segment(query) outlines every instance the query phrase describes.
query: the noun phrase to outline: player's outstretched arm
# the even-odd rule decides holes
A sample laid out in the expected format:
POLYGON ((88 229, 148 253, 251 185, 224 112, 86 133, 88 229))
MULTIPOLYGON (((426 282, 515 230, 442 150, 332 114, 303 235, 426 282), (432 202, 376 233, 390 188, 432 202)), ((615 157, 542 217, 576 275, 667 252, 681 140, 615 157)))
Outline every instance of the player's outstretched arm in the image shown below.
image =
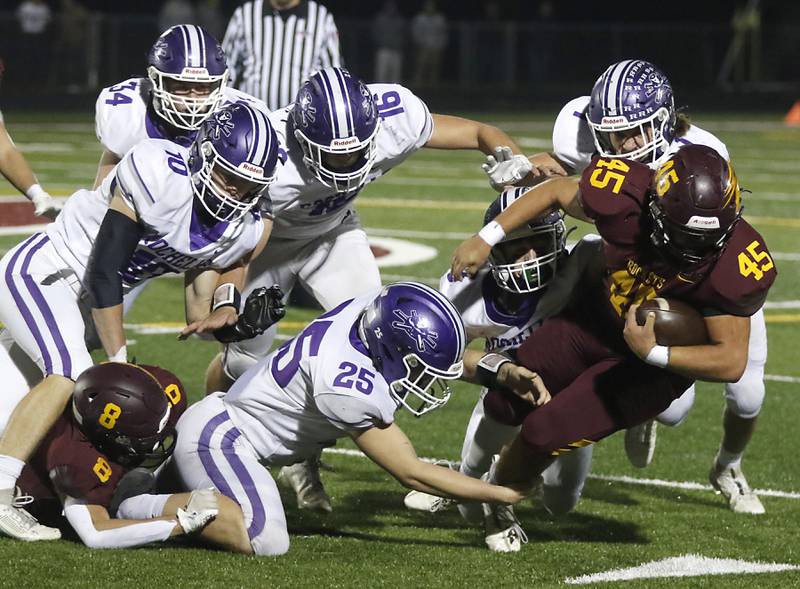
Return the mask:
POLYGON ((136 213, 122 200, 117 187, 108 210, 98 232, 86 272, 87 288, 92 298, 92 316, 104 349, 109 359, 113 361, 127 362, 126 342, 123 325, 123 300, 122 271, 126 268, 143 232, 143 228, 139 225, 136 213))
POLYGON ((454 252, 451 265, 451 276, 456 280, 460 280, 465 276, 475 274, 486 261, 492 247, 501 241, 506 234, 519 228, 531 220, 535 219, 552 210, 560 208, 570 215, 581 220, 592 221, 584 213, 580 203, 578 185, 580 177, 551 178, 530 189, 503 211, 477 234, 461 243, 454 252))
POLYGON ((522 154, 521 150, 511 137, 499 128, 473 120, 448 115, 432 114, 433 124, 433 132, 425 147, 437 149, 473 149, 478 150, 487 155, 494 153, 497 147, 509 146, 514 154, 522 154))
POLYGON ((510 358, 498 353, 487 353, 473 349, 466 349, 463 359, 464 367, 461 380, 485 386, 491 389, 500 387, 508 389, 521 398, 536 406, 548 403, 551 397, 549 392, 538 374, 513 362, 510 358))
POLYGON ((61 207, 38 183, 34 173, 22 154, 13 142, 4 124, 0 121, 0 173, 18 190, 34 203, 35 215, 44 215, 54 219, 61 207))
POLYGON ((525 493, 513 488, 493 485, 464 475, 448 468, 428 463, 419 459, 410 441, 396 424, 383 428, 374 427, 351 435, 357 445, 370 459, 388 472, 404 486, 411 489, 427 493, 461 500, 511 504, 518 502, 525 497, 525 493))

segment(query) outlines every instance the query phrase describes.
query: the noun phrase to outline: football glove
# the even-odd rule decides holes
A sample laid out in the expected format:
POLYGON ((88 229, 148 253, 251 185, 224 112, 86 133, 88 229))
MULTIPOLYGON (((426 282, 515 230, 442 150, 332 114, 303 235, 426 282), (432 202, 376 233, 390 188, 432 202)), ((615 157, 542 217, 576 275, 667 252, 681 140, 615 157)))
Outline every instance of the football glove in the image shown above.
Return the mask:
POLYGON ((236 323, 221 328, 214 331, 214 335, 219 342, 228 343, 249 339, 261 334, 285 316, 284 294, 277 284, 269 288, 261 287, 253 291, 246 299, 243 310, 239 315, 236 323))
POLYGON ((218 515, 219 509, 216 493, 212 488, 192 491, 190 498, 186 505, 182 508, 177 509, 176 514, 178 520, 185 533, 188 534, 201 530, 218 515))
POLYGON ((533 167, 531 163, 525 155, 514 155, 511 148, 507 146, 500 146, 495 148, 495 154, 486 156, 486 162, 481 166, 484 171, 489 177, 490 184, 496 191, 502 191, 506 186, 515 184, 521 180, 532 171, 533 167))

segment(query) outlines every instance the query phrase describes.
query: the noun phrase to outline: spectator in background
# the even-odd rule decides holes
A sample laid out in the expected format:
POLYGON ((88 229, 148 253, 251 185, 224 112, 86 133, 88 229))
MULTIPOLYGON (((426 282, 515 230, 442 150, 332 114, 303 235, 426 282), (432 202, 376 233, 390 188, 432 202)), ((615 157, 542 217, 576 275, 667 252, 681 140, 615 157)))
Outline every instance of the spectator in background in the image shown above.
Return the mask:
POLYGON ((332 15, 326 7, 313 0, 251 0, 236 9, 230 21, 222 44, 227 56, 231 82, 234 87, 263 100, 272 111, 291 103, 302 83, 319 70, 333 66, 341 66, 338 31, 332 15))
POLYGON ((220 6, 220 0, 201 0, 196 7, 196 14, 197 20, 195 24, 199 25, 213 35, 216 39, 221 39, 225 31, 225 21, 220 6))
POLYGON ((442 54, 448 39, 448 31, 446 19, 443 14, 439 12, 435 1, 429 0, 425 4, 423 10, 415 16, 412 22, 412 36, 416 52, 416 71, 414 81, 415 86, 434 86, 438 84, 440 72, 442 54))
POLYGON ((399 11, 396 3, 392 0, 387 0, 373 22, 372 33, 376 48, 374 81, 388 83, 402 83, 402 76, 403 53, 406 37, 406 20, 399 11))
POLYGON ((158 23, 159 33, 165 31, 171 27, 176 25, 189 23, 194 25, 196 17, 193 5, 187 0, 166 0, 158 14, 158 23))
POLYGON ((16 14, 21 33, 20 43, 18 49, 18 59, 11 63, 14 72, 19 72, 20 82, 24 80, 30 87, 38 89, 43 79, 44 71, 44 61, 47 54, 47 38, 45 34, 52 17, 50 7, 42 0, 26 0, 19 5, 16 14))
POLYGON ((48 79, 48 87, 54 87, 60 85, 65 88, 68 93, 78 93, 86 85, 87 77, 87 61, 84 42, 88 25, 89 13, 85 6, 76 0, 60 0, 60 12, 58 19, 59 30, 54 47, 52 61, 53 65, 50 69, 48 79))

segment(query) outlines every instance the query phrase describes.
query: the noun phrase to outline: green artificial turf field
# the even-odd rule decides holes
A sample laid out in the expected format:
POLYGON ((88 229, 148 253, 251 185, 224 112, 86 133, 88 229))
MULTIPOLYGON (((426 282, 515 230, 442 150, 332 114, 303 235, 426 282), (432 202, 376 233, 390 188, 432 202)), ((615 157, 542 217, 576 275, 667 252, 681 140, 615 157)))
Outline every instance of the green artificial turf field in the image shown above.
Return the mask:
MULTIPOLYGON (((484 548, 482 533, 465 525, 453 509, 439 514, 408 513, 403 506, 404 488, 364 458, 342 451, 354 446, 343 442, 323 458, 335 469, 322 475, 335 505, 328 517, 297 511, 292 494, 283 494, 293 544, 287 556, 274 559, 240 557, 178 544, 109 552, 92 551, 69 541, 28 545, 4 539, 0 543, 3 564, 0 587, 417 587, 555 587, 572 578, 690 554, 738 561, 800 565, 797 528, 800 523, 800 466, 793 442, 800 416, 798 345, 800 254, 800 129, 783 128, 778 116, 752 115, 717 117, 697 115, 696 120, 727 143, 741 183, 754 192, 745 196, 746 216, 766 238, 780 272, 767 307, 770 350, 767 372, 767 396, 757 431, 743 464, 751 485, 761 490, 767 515, 752 517, 732 513, 707 485, 707 473, 719 441, 723 403, 722 385, 699 384, 696 404, 686 423, 675 429, 661 427, 654 463, 644 471, 628 465, 620 433, 596 445, 593 472, 575 511, 554 521, 538 503, 526 501, 517 511, 531 541, 518 555, 494 555, 484 548)), ((423 150, 361 193, 356 206, 370 237, 406 240, 435 249, 433 258, 408 265, 381 268, 386 282, 408 277, 433 284, 448 266, 451 253, 460 240, 477 230, 492 195, 478 166, 482 160, 476 153, 423 150)), ((5 113, 7 127, 50 192, 65 196, 91 184, 100 154, 88 116, 5 113)), ((179 374, 196 399, 201 396, 205 367, 217 348, 201 341, 177 342, 176 333, 183 316, 181 279, 164 278, 150 284, 128 317, 129 354, 144 362, 160 364, 179 374)), ((398 421, 423 457, 456 459, 477 388, 460 383, 447 407, 419 420, 403 414, 398 421)), ((649 587, 800 587, 800 569, 791 571, 665 579, 645 578, 600 586, 649 587)), ((501 124, 530 153, 547 149, 553 113, 520 114, 478 113, 473 117, 501 124)), ((290 309, 281 334, 293 335, 315 312, 290 309)), ((4 251, 20 240, 20 235, 0 235, 0 250, 4 251)), ((11 195, 14 189, 0 181, 0 194, 11 195)))

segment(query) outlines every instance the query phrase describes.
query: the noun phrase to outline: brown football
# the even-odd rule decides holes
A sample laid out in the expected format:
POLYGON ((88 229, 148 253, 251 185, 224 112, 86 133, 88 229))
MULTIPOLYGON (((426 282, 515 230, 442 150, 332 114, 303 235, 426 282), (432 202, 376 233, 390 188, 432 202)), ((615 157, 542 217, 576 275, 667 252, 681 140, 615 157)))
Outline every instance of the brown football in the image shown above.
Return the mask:
POLYGON ((667 346, 682 346, 707 344, 709 340, 706 325, 702 316, 695 308, 681 301, 662 298, 655 298, 645 302, 637 309, 636 318, 638 325, 644 325, 648 312, 655 312, 655 331, 657 344, 667 346))

